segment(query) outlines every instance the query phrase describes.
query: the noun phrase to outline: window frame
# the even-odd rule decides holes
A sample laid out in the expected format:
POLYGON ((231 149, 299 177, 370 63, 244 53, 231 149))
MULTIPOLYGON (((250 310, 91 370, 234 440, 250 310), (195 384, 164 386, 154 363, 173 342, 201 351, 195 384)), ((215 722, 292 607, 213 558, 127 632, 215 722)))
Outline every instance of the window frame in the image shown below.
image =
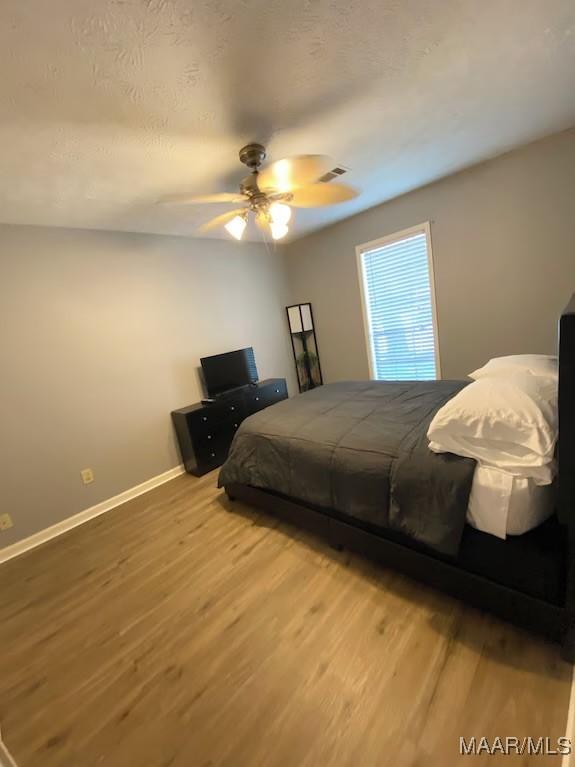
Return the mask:
POLYGON ((356 246, 356 261, 361 301, 365 344, 369 368, 370 379, 376 380, 376 371, 374 350, 371 338, 371 321, 369 303, 367 299, 368 291, 363 264, 363 254, 369 251, 374 250, 418 234, 425 233, 428 261, 433 329, 434 333, 434 349, 436 380, 442 379, 436 296, 435 280, 430 221, 426 222, 398 231, 377 239, 356 246))

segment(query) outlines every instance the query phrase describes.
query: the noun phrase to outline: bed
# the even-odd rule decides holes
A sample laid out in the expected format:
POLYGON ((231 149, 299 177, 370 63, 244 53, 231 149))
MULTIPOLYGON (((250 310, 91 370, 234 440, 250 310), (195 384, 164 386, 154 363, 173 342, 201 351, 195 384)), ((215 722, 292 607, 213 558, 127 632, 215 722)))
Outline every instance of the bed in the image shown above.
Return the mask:
POLYGON ((435 413, 467 384, 455 381, 413 382, 345 382, 329 385, 276 405, 243 422, 218 479, 230 498, 246 501, 327 538, 333 546, 358 551, 502 617, 563 642, 564 656, 575 661, 573 547, 575 520, 575 295, 560 318, 559 357, 559 390, 558 497, 554 488, 538 489, 532 483, 518 480, 506 495, 505 515, 493 514, 499 496, 487 477, 477 470, 473 460, 448 453, 436 454, 430 450, 426 432, 435 413))

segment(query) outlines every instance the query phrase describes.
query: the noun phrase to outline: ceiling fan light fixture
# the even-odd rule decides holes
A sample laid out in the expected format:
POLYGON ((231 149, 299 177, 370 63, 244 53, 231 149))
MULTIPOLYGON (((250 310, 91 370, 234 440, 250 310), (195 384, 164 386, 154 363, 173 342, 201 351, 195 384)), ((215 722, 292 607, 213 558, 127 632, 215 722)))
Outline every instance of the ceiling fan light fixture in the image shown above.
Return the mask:
POLYGON ((272 221, 270 224, 270 228, 273 239, 277 240, 281 239, 286 236, 288 232, 288 228, 287 224, 279 224, 272 221))
POLYGON ((225 225, 226 230, 237 240, 241 240, 246 226, 246 215, 237 215, 230 221, 225 225))
POLYGON ((274 202, 269 206, 269 214, 272 223, 278 226, 286 226, 290 219, 292 212, 290 207, 284 203, 274 202))

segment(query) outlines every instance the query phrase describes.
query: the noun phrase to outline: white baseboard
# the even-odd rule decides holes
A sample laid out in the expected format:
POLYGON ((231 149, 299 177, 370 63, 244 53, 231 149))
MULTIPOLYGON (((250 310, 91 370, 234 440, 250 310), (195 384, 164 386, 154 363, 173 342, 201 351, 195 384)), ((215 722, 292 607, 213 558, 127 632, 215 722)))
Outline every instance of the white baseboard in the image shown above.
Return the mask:
MULTIPOLYGON (((565 736, 570 739, 572 751, 575 747, 575 667, 572 673, 572 675, 570 699, 567 717, 565 736)), ((562 767, 573 767, 575 764, 575 753, 571 753, 563 756, 561 763, 562 767)))
POLYGON ((178 476, 185 472, 184 466, 180 465, 150 479, 115 496, 80 512, 26 538, 0 550, 0 564, 16 557, 94 518, 178 476))
POLYGON ((15 762, 4 745, 0 739, 0 767, 17 767, 15 762))

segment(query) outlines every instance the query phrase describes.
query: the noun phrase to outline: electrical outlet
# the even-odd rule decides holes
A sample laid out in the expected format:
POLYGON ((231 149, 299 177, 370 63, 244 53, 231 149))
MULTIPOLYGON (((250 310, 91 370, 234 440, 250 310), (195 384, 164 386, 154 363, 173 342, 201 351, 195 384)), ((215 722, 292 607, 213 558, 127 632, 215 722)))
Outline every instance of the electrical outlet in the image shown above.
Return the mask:
POLYGON ((84 484, 89 484, 93 482, 94 480, 94 476, 93 472, 91 468, 88 468, 83 470, 82 469, 81 474, 82 480, 84 484))
POLYGON ((11 516, 6 513, 0 515, 0 531, 4 531, 8 530, 13 527, 13 522, 11 516))

